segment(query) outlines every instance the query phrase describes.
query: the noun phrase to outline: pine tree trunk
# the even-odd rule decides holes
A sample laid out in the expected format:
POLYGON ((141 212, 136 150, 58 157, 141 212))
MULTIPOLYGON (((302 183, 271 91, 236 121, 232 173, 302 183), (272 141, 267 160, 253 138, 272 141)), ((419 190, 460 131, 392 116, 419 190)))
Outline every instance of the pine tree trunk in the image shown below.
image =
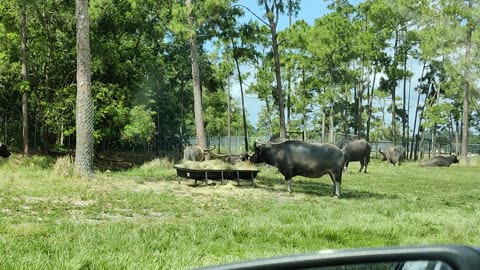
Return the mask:
POLYGON ((367 89, 368 111, 366 133, 366 140, 369 141, 370 141, 370 129, 372 110, 373 92, 375 86, 376 74, 377 74, 374 68, 374 74, 372 82, 371 92, 369 92, 369 89, 367 89))
MULTIPOLYGON (((403 81, 403 102, 402 107, 403 111, 402 124, 402 145, 406 150, 405 155, 408 159, 408 148, 406 138, 406 133, 407 115, 408 115, 406 111, 406 77, 404 74, 403 81)), ((404 71, 406 75, 407 67, 408 50, 405 50, 404 61, 404 71)))
POLYGON ((75 164, 75 174, 82 177, 91 177, 93 173, 94 145, 94 139, 93 135, 94 129, 94 112, 93 101, 91 95, 91 74, 90 51, 89 28, 88 0, 76 0, 77 39, 77 86, 76 109, 76 141, 75 164))
MULTIPOLYGON (((412 160, 412 156, 414 151, 417 151, 417 149, 414 150, 414 145, 418 142, 419 138, 418 136, 415 136, 416 125, 417 121, 420 103, 420 98, 421 94, 419 90, 418 93, 416 107, 414 121, 414 123, 412 133, 412 144, 410 148, 410 155, 409 159, 412 160)), ((425 69, 426 67, 426 62, 424 62, 422 70, 421 77, 419 78, 423 78, 425 69)), ((415 160, 417 160, 417 155, 415 152, 415 160)))
POLYGON ((237 49, 233 37, 233 35, 231 35, 231 40, 232 46, 234 53, 234 59, 237 71, 239 82, 241 96, 242 112, 243 127, 244 135, 245 150, 248 154, 248 136, 247 127, 246 114, 244 97, 243 84, 238 56, 237 49))
MULTIPOLYGON (((469 131, 468 133, 469 125, 468 120, 469 114, 469 95, 470 89, 469 80, 470 74, 467 72, 464 83, 463 100, 462 130, 461 153, 463 160, 468 162, 467 156, 468 152, 468 137, 469 131)), ((471 45, 472 34, 474 26, 472 22, 468 20, 467 25, 466 48, 466 54, 465 52, 467 71, 470 67, 470 63, 471 45)), ((473 11, 473 2, 470 0, 468 2, 469 10, 473 11)))
POLYGON ((196 37, 194 24, 193 11, 191 0, 186 0, 186 5, 189 10, 189 16, 188 21, 191 33, 190 36, 190 48, 191 58, 193 87, 194 97, 194 106, 195 122, 196 130, 197 144, 205 150, 207 146, 204 128, 203 117, 202 96, 200 80, 200 73, 198 61, 198 54, 196 46, 196 37))
POLYGON ((333 106, 333 101, 330 108, 329 121, 329 143, 334 143, 334 123, 333 106))
POLYGON ((325 112, 325 108, 322 108, 322 119, 321 136, 321 142, 324 143, 326 142, 325 137, 325 119, 326 115, 325 112))
MULTIPOLYGON (((392 141, 395 146, 396 142, 396 113, 395 109, 396 105, 395 106, 396 100, 395 102, 396 92, 396 87, 397 85, 396 78, 391 78, 391 83, 392 81, 391 88, 392 86, 391 92, 392 102, 391 106, 392 112, 391 111, 392 117, 391 121, 392 135, 392 141)), ((393 68, 396 69, 397 58, 397 54, 398 38, 399 40, 398 34, 398 30, 396 30, 395 33, 395 41, 393 57, 394 57, 393 64, 393 68)))
MULTIPOLYGON (((28 80, 27 65, 26 50, 26 30, 27 32, 26 23, 26 1, 22 1, 22 8, 21 15, 22 19, 21 34, 21 45, 22 61, 21 76, 25 86, 29 85, 28 80)), ((29 155, 28 117, 28 93, 29 87, 25 87, 23 90, 22 99, 22 122, 23 144, 23 151, 25 156, 29 155)))
MULTIPOLYGON (((287 133, 286 135, 285 117, 283 96, 281 72, 279 55, 278 46, 277 33, 276 28, 277 24, 273 19, 278 20, 278 6, 276 12, 276 16, 268 16, 269 26, 271 32, 272 48, 274 60, 275 73, 276 81, 276 91, 278 103, 280 128, 280 138, 286 138, 287 133)), ((268 1, 264 1, 265 8, 267 14, 271 14, 273 12, 268 6, 268 1)))

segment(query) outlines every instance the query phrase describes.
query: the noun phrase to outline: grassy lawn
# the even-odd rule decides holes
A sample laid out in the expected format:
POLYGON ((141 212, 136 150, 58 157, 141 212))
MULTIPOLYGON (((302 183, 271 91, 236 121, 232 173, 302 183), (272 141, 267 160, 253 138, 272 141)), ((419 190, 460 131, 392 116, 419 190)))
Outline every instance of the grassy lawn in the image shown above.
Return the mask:
POLYGON ((52 159, 38 156, 25 158, 14 154, 9 160, 0 159, 0 269, 186 269, 228 262, 314 251, 324 249, 446 243, 480 245, 480 166, 461 167, 455 164, 448 168, 420 168, 414 163, 405 163, 400 167, 390 167, 376 160, 369 165, 369 174, 357 173, 360 164, 351 162, 348 174, 344 174, 341 199, 331 198, 332 184, 328 175, 318 179, 294 177, 292 194, 286 193, 283 177, 273 168, 262 167, 253 188, 244 180, 239 187, 233 180, 222 186, 217 182, 208 186, 202 183, 195 187, 192 180, 183 179, 180 184, 171 163, 164 160, 157 160, 140 167, 120 172, 98 172, 95 179, 88 181, 65 176, 52 159))

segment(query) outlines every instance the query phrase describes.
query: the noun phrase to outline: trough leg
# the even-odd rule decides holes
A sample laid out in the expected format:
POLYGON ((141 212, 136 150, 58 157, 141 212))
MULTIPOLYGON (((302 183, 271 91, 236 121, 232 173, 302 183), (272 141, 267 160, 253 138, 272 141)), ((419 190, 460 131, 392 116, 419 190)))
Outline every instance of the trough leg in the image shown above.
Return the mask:
POLYGON ((208 172, 205 171, 205 182, 207 186, 208 184, 208 172))
POLYGON ((237 185, 240 185, 239 180, 239 171, 236 172, 237 180, 237 185))
POLYGON ((251 185, 253 188, 254 184, 254 179, 253 172, 251 172, 251 185))
POLYGON ((221 171, 221 184, 224 185, 224 174, 223 173, 225 172, 221 171))

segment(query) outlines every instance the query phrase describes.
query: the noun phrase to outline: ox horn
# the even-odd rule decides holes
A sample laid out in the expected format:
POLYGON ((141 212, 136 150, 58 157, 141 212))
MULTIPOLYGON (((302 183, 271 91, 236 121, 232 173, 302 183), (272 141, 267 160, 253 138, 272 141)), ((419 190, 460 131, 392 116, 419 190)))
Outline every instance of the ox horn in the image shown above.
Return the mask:
POLYGON ((257 138, 256 138, 255 143, 260 144, 266 145, 265 144, 267 143, 259 140, 261 139, 257 138))
POLYGON ((205 152, 208 152, 214 150, 216 148, 215 144, 212 148, 208 149, 204 149, 205 152))
POLYGON ((281 144, 289 140, 285 138, 278 139, 281 141, 276 142, 270 142, 272 141, 268 142, 272 145, 276 145, 281 144))

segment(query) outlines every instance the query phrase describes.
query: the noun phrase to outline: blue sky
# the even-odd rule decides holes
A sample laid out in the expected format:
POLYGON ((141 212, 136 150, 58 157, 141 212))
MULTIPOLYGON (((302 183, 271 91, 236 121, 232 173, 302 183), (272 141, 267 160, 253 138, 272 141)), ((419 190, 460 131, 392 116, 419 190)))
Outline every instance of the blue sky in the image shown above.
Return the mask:
MULTIPOLYGON (((328 2, 321 0, 304 0, 300 3, 301 8, 296 17, 292 17, 292 25, 297 20, 301 19, 305 21, 310 25, 314 24, 315 19, 320 17, 329 12, 328 7, 328 2)), ((261 110, 261 108, 265 103, 261 101, 254 95, 247 95, 245 98, 245 104, 249 119, 252 125, 256 127, 258 120, 258 114, 261 110)), ((254 13, 261 17, 264 11, 258 4, 258 0, 244 0, 239 2, 239 4, 246 6, 254 13)), ((279 20, 278 24, 277 31, 281 31, 288 27, 289 19, 287 15, 282 15, 279 20)), ((236 99, 240 100, 240 90, 238 84, 233 85, 232 96, 236 99)), ((245 11, 245 19, 248 20, 252 19, 257 20, 249 11, 245 11)))
MULTIPOLYGON (((310 25, 313 25, 315 20, 320 17, 329 12, 327 6, 332 1, 314 0, 301 0, 301 8, 297 16, 292 18, 292 24, 297 20, 302 19, 310 25)), ((245 98, 245 104, 250 122, 256 127, 258 120, 258 114, 265 102, 259 100, 255 95, 247 95, 245 98)), ((407 81, 407 91, 411 86, 412 92, 410 106, 410 113, 409 111, 411 127, 413 126, 415 107, 417 96, 413 91, 414 88, 417 84, 420 73, 420 67, 417 62, 408 63, 412 68, 415 75, 411 80, 411 85, 407 81)), ((247 7, 261 17, 263 9, 258 4, 258 0, 248 0, 244 1, 239 1, 239 3, 247 7)), ((288 27, 289 20, 287 15, 282 15, 279 20, 278 31, 280 31, 288 27)), ((233 84, 232 91, 232 96, 240 101, 240 92, 238 84, 233 84)), ((397 89, 397 96, 402 96, 403 90, 403 81, 399 81, 399 85, 397 89)), ((252 19, 257 20, 249 11, 246 11, 246 20, 252 19)), ((387 124, 391 121, 390 115, 387 114, 387 124)), ((349 1, 355 5, 362 1, 349 1)), ((378 85, 379 78, 377 74, 376 84, 378 85)))

